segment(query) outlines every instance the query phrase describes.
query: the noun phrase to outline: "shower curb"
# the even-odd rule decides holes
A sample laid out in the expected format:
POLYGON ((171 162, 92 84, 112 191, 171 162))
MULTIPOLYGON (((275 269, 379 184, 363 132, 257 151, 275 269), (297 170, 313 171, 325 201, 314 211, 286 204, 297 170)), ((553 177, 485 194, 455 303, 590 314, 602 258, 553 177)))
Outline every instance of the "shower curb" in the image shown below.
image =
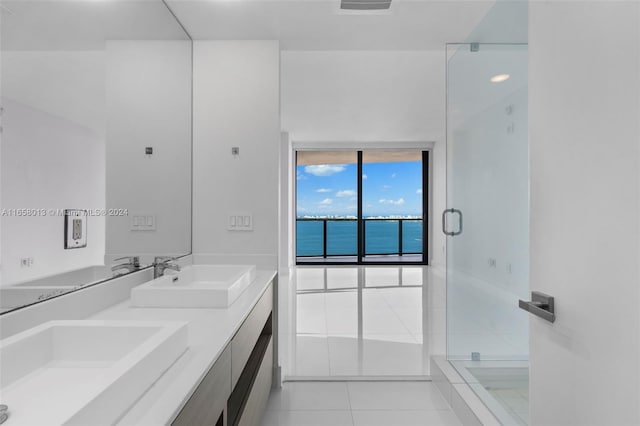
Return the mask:
POLYGON ((431 376, 433 382, 464 426, 499 426, 502 424, 498 420, 484 404, 444 356, 431 356, 430 360, 431 376))

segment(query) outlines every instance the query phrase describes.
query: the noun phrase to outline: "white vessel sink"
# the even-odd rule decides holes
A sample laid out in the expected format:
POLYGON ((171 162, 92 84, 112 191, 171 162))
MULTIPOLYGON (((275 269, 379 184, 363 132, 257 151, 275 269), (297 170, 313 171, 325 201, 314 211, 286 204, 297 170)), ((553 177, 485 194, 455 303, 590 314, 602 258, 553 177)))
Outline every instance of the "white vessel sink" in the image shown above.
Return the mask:
POLYGON ((249 285, 255 279, 256 267, 252 265, 194 265, 185 267, 179 272, 167 270, 164 276, 133 288, 131 292, 132 305, 139 307, 209 308, 225 308, 231 305, 249 285))
POLYGON ((51 321, 0 341, 0 400, 7 405, 10 415, 7 424, 16 425, 92 425, 113 424, 172 364, 187 348, 187 322, 89 321, 51 321))

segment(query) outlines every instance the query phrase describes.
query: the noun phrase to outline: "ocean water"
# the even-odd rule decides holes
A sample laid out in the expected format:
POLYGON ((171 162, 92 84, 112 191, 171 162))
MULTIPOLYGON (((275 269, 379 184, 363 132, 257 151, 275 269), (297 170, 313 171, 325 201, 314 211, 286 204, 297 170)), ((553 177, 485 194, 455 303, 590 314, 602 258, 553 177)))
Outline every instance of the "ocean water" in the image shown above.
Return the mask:
MULTIPOLYGON (((375 221, 366 221, 365 230, 365 254, 369 255, 376 254, 397 254, 399 242, 399 220, 377 220, 375 221)), ((357 255, 357 221, 332 221, 328 220, 327 225, 327 255, 357 255)), ((296 235, 297 245, 297 256, 323 256, 323 220, 316 221, 297 221, 296 235)), ((404 254, 422 253, 422 221, 414 221, 404 220, 403 225, 403 235, 402 242, 404 254)))

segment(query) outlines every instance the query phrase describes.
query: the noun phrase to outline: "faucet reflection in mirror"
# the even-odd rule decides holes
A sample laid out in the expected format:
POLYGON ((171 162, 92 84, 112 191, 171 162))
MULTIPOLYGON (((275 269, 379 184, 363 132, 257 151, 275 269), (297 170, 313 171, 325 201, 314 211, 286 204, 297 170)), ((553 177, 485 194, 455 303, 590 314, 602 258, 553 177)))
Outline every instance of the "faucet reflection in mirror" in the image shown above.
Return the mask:
POLYGON ((155 257, 154 264, 153 263, 154 269, 154 279, 158 278, 163 276, 166 269, 170 269, 176 271, 180 271, 180 266, 175 263, 169 263, 177 259, 174 257, 163 256, 155 257))
POLYGON ((114 276, 117 276, 116 271, 126 270, 128 272, 132 272, 141 269, 140 258, 139 256, 127 256, 115 259, 114 258, 114 262, 122 260, 127 260, 127 262, 119 264, 116 264, 111 267, 112 272, 114 272, 114 276))

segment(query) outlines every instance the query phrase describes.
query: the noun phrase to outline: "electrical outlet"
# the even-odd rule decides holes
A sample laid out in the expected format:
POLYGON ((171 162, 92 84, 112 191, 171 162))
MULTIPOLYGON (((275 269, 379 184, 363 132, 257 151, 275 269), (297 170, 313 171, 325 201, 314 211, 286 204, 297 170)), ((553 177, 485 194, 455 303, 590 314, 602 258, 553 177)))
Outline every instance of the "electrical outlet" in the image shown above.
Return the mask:
POLYGON ((489 257, 488 262, 489 267, 494 268, 496 268, 496 263, 497 263, 495 258, 490 258, 489 257))
POLYGON ((20 261, 20 266, 24 268, 27 268, 33 266, 34 262, 34 259, 30 257, 26 258, 21 258, 20 261))
POLYGON ((65 209, 64 232, 64 249, 72 249, 83 248, 87 246, 87 210, 71 209, 65 209))

